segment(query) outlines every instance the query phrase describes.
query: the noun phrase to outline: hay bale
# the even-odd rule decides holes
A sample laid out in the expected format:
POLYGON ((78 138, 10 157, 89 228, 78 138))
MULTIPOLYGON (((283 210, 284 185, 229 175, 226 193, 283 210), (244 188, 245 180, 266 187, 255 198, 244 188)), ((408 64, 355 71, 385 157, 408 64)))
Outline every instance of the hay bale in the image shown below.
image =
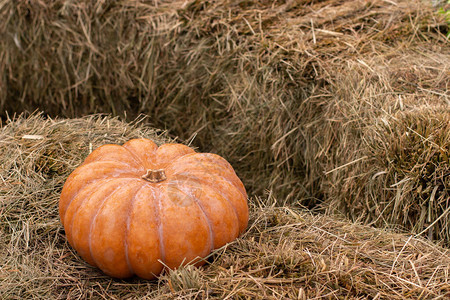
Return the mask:
POLYGON ((448 88, 450 84, 450 71, 447 66, 450 59, 450 49, 444 47, 435 52, 422 46, 397 50, 396 56, 378 55, 360 60, 347 60, 347 65, 329 73, 337 78, 335 86, 324 91, 325 112, 318 123, 322 124, 317 133, 310 132, 310 138, 317 140, 315 168, 322 171, 324 175, 321 188, 328 200, 323 204, 329 211, 345 213, 349 218, 382 227, 389 226, 413 233, 419 233, 448 245, 450 240, 450 206, 448 193, 450 165, 448 157, 450 151, 449 136, 450 117, 448 88))
POLYGON ((0 27, 6 37, 0 40, 0 75, 0 110, 19 111, 24 108, 32 111, 37 108, 49 114, 70 117, 99 111, 122 114, 125 109, 131 117, 142 112, 149 115, 153 126, 169 129, 172 134, 186 140, 195 137, 194 144, 205 150, 228 156, 251 191, 259 193, 271 189, 288 200, 301 194, 305 205, 314 205, 324 194, 319 189, 322 176, 310 168, 313 142, 305 137, 305 131, 324 107, 311 102, 320 94, 320 87, 334 82, 327 74, 343 57, 362 57, 369 53, 388 51, 397 43, 430 40, 437 44, 445 40, 437 33, 445 28, 445 21, 437 16, 431 6, 418 0, 385 1, 381 0, 368 1, 290 1, 286 2, 260 1, 167 1, 163 3, 138 1, 100 2, 83 1, 71 2, 59 0, 50 3, 5 1, 0 12, 0 27))
POLYGON ((229 297, 261 299, 304 299, 318 297, 336 297, 392 299, 449 297, 450 293, 450 252, 423 239, 371 228, 324 216, 314 216, 307 212, 292 208, 275 206, 276 200, 254 198, 251 202, 251 219, 248 231, 236 241, 214 252, 202 268, 187 266, 166 273, 156 281, 147 281, 136 278, 125 280, 111 279, 81 260, 67 242, 58 215, 58 198, 65 178, 89 153, 91 143, 93 148, 105 143, 122 143, 130 138, 139 137, 151 138, 161 143, 167 140, 153 129, 137 124, 130 125, 108 117, 91 116, 80 119, 46 119, 39 115, 20 117, 7 121, 0 130, 0 178, 2 182, 0 195, 0 299, 23 299, 102 298, 115 299, 148 297, 152 299, 195 298, 222 299, 229 297))

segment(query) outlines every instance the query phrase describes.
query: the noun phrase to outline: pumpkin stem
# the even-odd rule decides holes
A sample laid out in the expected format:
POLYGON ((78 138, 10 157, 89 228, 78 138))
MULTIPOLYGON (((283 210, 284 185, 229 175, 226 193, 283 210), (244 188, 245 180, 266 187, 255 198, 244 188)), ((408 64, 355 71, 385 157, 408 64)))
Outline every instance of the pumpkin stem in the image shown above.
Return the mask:
POLYGON ((146 174, 141 177, 143 179, 152 183, 158 183, 167 179, 164 169, 149 169, 146 174))

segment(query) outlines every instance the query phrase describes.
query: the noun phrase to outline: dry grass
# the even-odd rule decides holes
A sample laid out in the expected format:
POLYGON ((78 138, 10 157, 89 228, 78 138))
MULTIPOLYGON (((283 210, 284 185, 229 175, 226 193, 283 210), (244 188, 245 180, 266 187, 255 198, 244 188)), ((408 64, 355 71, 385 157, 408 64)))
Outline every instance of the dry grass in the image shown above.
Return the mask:
POLYGON ((321 189, 329 201, 323 204, 330 212, 338 209, 354 220, 375 224, 380 227, 393 226, 409 232, 420 233, 434 240, 448 244, 450 240, 450 205, 449 201, 450 143, 449 127, 450 121, 449 98, 450 76, 450 48, 442 48, 440 54, 423 47, 404 49, 396 57, 381 56, 367 57, 362 61, 350 61, 338 71, 339 81, 347 84, 335 84, 334 93, 324 94, 322 101, 326 102, 326 109, 320 122, 321 126, 313 137, 318 141, 316 167, 324 172, 321 189))
POLYGON ((344 159, 340 162, 346 162, 351 158, 351 164, 333 172, 333 179, 340 183, 331 190, 330 197, 334 196, 329 207, 339 207, 355 219, 363 220, 382 227, 393 224, 412 232, 423 234, 431 239, 448 243, 450 239, 450 207, 449 203, 450 169, 449 159, 450 141, 450 112, 448 108, 437 109, 432 107, 382 116, 364 130, 366 134, 362 142, 366 151, 354 151, 352 158, 343 154, 344 159))
MULTIPOLYGON (((98 111, 124 115, 124 109, 132 118, 142 112, 150 116, 148 122, 198 146, 204 151, 216 152, 228 158, 251 192, 260 195, 270 189, 281 202, 298 202, 309 207, 337 208, 351 218, 380 225, 392 225, 427 235, 448 243, 448 192, 445 183, 449 162, 442 159, 437 166, 423 160, 434 157, 435 148, 429 142, 410 150, 400 159, 411 164, 407 166, 391 161, 388 144, 379 143, 396 137, 381 124, 381 119, 407 130, 409 111, 423 111, 425 115, 413 117, 423 120, 449 103, 450 51, 446 37, 448 24, 429 1, 405 0, 239 1, 235 0, 139 1, 22 1, 0 0, 0 30, 6 38, 0 39, 0 110, 18 111, 40 109, 53 116, 75 116, 98 111), (431 177, 419 167, 425 164, 437 171, 431 177), (406 167, 414 168, 410 174, 406 167)), ((438 122, 431 122, 433 136, 445 137, 441 123, 450 121, 449 111, 443 111, 438 122)), ((448 143, 443 142, 441 149, 448 157, 448 143)), ((402 140, 400 146, 407 146, 408 140, 402 140)))
POLYGON ((98 111, 120 114, 125 110, 132 115, 142 112, 151 116, 151 122, 159 128, 168 128, 172 134, 187 140, 195 136, 195 143, 203 149, 217 151, 230 157, 249 187, 257 193, 270 188, 289 197, 296 197, 299 191, 314 202, 321 175, 308 168, 313 155, 310 150, 315 141, 305 138, 307 129, 314 125, 323 108, 313 100, 322 94, 321 87, 337 83, 331 70, 350 59, 356 60, 375 53, 389 53, 396 57, 399 42, 404 49, 417 42, 436 43, 438 48, 444 41, 445 21, 437 18, 433 8, 420 1, 338 1, 334 0, 316 1, 171 1, 162 3, 151 1, 94 2, 87 1, 19 2, 4 0, 0 4, 1 28, 8 37, 0 41, 1 57, 0 109, 13 111, 41 109, 50 114, 70 117, 98 111))
POLYGON ((132 137, 152 138, 161 143, 167 140, 150 128, 138 124, 130 125, 108 117, 92 116, 81 119, 45 119, 37 114, 28 118, 20 117, 6 122, 0 130, 0 178, 3 182, 0 193, 0 299, 143 299, 322 299, 442 299, 450 297, 450 252, 421 238, 398 234, 319 215, 314 216, 303 210, 291 207, 276 207, 276 200, 271 197, 251 199, 251 218, 248 231, 236 241, 213 253, 203 268, 188 266, 167 272, 156 281, 146 281, 135 278, 128 280, 111 279, 82 261, 68 244, 58 217, 58 200, 62 185, 67 176, 89 153, 91 143, 93 148, 105 143, 122 143, 132 137))

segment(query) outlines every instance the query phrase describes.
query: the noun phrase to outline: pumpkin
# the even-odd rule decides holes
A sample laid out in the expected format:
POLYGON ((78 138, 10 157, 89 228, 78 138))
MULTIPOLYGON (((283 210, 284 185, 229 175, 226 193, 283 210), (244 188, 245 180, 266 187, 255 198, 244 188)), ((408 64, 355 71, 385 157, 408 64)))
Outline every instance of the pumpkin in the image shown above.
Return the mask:
POLYGON ((84 162, 70 174, 63 187, 59 203, 59 213, 69 243, 85 261, 113 277, 124 278, 135 275, 147 279, 153 279, 166 267, 173 269, 189 262, 203 263, 205 257, 214 249, 218 248, 235 239, 246 229, 248 222, 247 194, 243 185, 228 162, 220 156, 209 153, 198 153, 189 147, 181 144, 170 143, 159 146, 147 139, 132 139, 121 146, 109 144, 101 146, 88 155, 84 162))

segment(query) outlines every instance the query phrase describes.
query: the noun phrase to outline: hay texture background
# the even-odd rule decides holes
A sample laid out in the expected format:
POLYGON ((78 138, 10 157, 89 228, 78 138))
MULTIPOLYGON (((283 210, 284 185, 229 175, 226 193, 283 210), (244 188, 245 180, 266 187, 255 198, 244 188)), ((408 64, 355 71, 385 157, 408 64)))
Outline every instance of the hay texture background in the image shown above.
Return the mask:
POLYGON ((2 182, 0 195, 0 299, 88 299, 222 299, 226 298, 279 299, 341 298, 350 299, 442 299, 450 297, 450 251, 422 239, 360 225, 321 215, 312 216, 309 212, 292 207, 280 207, 275 199, 251 198, 251 218, 248 231, 237 240, 214 252, 208 259, 209 263, 200 268, 189 266, 166 272, 157 281, 147 281, 136 278, 125 280, 112 279, 82 261, 68 244, 58 217, 58 199, 63 184, 68 175, 87 156, 91 149, 106 143, 122 143, 130 138, 141 137, 154 139, 158 144, 168 141, 164 135, 138 122, 130 125, 109 117, 90 116, 79 119, 47 119, 39 115, 9 119, 0 129, 0 178, 2 182))
POLYGON ((211 151, 226 156, 251 192, 261 195, 268 189, 283 203, 298 202, 306 206, 345 214, 351 218, 382 226, 394 226, 448 243, 450 218, 448 196, 449 149, 445 131, 449 121, 450 50, 447 37, 448 23, 428 1, 411 0, 235 1, 76 1, 4 1, 0 5, 0 28, 4 38, 0 39, 0 111, 45 109, 46 114, 70 117, 98 111, 133 117, 141 113, 149 114, 150 125, 169 130, 172 135, 190 141, 204 151, 211 151), (413 120, 420 122, 426 131, 417 130, 413 120), (386 141, 396 142, 397 147, 391 147, 386 141))

